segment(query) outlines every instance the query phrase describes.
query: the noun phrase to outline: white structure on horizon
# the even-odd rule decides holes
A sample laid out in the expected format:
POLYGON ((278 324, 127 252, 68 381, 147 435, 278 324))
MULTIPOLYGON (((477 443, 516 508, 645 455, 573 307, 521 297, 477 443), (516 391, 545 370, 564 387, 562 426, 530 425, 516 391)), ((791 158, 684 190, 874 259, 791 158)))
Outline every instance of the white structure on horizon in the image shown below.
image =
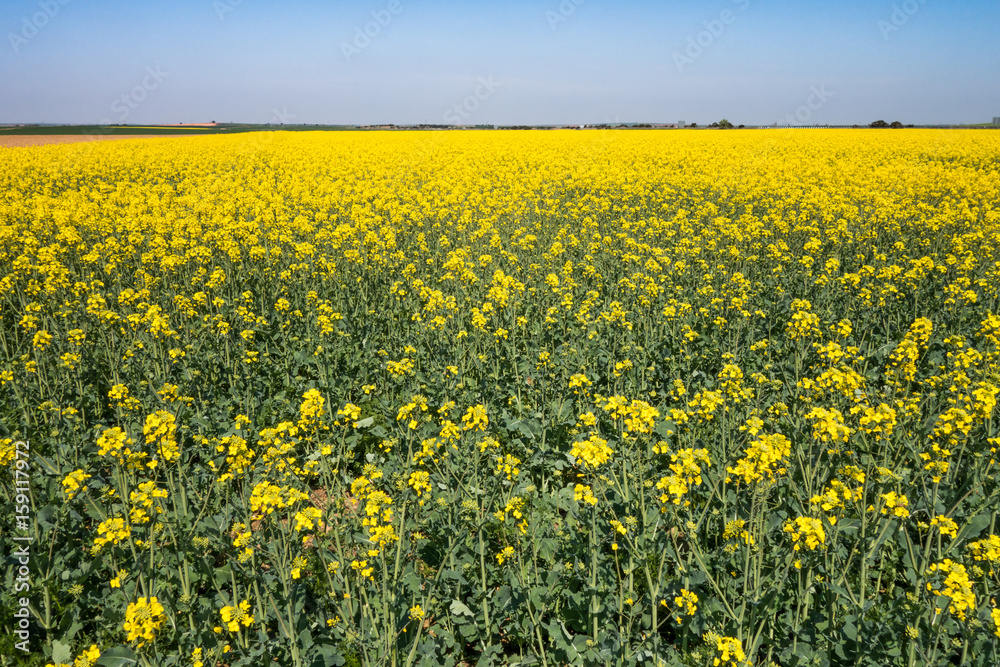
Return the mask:
POLYGON ((686 125, 685 121, 682 120, 677 122, 677 127, 682 128, 686 127, 686 125))

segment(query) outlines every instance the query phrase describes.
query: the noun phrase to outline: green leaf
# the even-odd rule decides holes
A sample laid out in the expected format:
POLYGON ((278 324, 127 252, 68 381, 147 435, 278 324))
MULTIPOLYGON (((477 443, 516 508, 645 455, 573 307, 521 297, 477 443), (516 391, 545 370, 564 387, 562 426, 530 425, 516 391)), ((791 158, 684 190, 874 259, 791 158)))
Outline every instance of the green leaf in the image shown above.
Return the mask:
POLYGON ((990 514, 981 514, 970 519, 966 525, 962 529, 957 537, 959 540, 977 537, 991 522, 991 518, 990 514))
POLYGON ((815 653, 811 646, 804 642, 800 641, 794 651, 793 654, 809 662, 814 657, 815 653))
POLYGON ((553 414, 554 412, 554 422, 561 424, 565 423, 570 424, 575 423, 576 419, 572 418, 572 404, 568 401, 557 401, 555 400, 550 403, 550 409, 553 414))
POLYGON ((61 472, 57 466, 49 459, 43 456, 36 454, 36 458, 42 465, 46 472, 56 475, 61 475, 61 472))
POLYGON ((96 664, 106 667, 126 667, 138 664, 138 658, 128 647, 122 646, 118 646, 103 652, 102 653, 96 664))
POLYGON ((854 616, 846 616, 842 630, 844 636, 853 641, 857 641, 858 630, 854 622, 854 616))
POLYGON ((467 623, 459 625, 459 631, 466 641, 469 642, 475 640, 479 633, 477 626, 473 623, 467 623))
POLYGON ((544 602, 544 596, 546 591, 545 587, 539 586, 533 586, 529 592, 529 600, 536 611, 544 611, 547 606, 544 602))
POLYGON ((456 616, 465 615, 473 619, 474 615, 470 608, 458 600, 452 600, 450 607, 451 612, 456 616))
POLYGON ((538 542, 538 554, 544 561, 553 562, 556 553, 558 549, 558 542, 553 538, 546 537, 540 539, 538 542))
POLYGON ((225 588, 230 583, 232 572, 232 566, 228 562, 227 564, 214 570, 215 582, 221 588, 225 588))
POLYGON ((107 515, 103 508, 99 505, 88 495, 84 495, 83 499, 90 509, 92 511, 103 521, 107 519, 107 515))
POLYGON ((71 645, 62 643, 59 639, 54 639, 52 642, 52 662, 56 664, 63 663, 71 663, 72 659, 71 645))
POLYGON ((669 438, 671 432, 676 432, 676 424, 671 420, 665 420, 657 423, 653 430, 658 435, 662 438, 669 438))
POLYGON ((36 515, 39 526, 43 528, 47 529, 55 525, 56 508, 52 506, 47 506, 39 510, 36 515))
POLYGON ((404 587, 408 588, 411 594, 415 596, 419 594, 422 581, 420 576, 415 571, 409 570, 401 579, 401 583, 404 587))

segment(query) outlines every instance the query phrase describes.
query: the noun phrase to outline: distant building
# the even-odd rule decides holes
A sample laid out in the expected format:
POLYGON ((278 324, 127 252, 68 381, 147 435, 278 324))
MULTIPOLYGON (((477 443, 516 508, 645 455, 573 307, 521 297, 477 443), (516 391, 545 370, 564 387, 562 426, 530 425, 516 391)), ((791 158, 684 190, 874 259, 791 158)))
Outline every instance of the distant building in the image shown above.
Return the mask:
POLYGON ((686 125, 685 121, 682 120, 677 122, 677 127, 682 128, 686 127, 686 125))
POLYGON ((993 125, 996 126, 1000 126, 1000 117, 994 117, 993 120, 993 125))

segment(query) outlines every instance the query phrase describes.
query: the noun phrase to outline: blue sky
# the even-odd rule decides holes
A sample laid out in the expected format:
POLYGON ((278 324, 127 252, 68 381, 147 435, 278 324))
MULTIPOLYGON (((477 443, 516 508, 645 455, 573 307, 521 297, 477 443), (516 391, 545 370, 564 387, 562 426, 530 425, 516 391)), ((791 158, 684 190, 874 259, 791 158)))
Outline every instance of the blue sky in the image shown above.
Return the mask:
POLYGON ((987 122, 1000 113, 1000 2, 952 0, 869 0, 865 1, 719 0, 688 2, 621 0, 516 0, 486 3, 426 0, 281 0, 3 0, 0 10, 0 122, 129 123, 227 122, 523 124, 686 121, 707 124, 725 117, 737 124, 858 124, 880 119, 917 123, 987 122))

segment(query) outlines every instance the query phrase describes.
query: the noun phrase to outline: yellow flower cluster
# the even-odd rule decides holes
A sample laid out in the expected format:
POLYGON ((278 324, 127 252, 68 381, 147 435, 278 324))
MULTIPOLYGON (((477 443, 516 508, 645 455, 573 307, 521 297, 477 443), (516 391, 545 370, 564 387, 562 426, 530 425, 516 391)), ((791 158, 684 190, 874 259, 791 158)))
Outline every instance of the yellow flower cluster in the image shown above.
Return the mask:
POLYGON ((950 449, 944 448, 936 443, 932 443, 930 452, 922 452, 918 455, 925 462, 924 469, 931 472, 933 482, 937 484, 946 476, 950 468, 950 462, 949 458, 951 454, 950 449))
POLYGON ((124 519, 119 517, 113 517, 99 523, 97 531, 99 536, 94 539, 95 549, 99 551, 103 546, 110 543, 115 545, 119 544, 122 540, 128 539, 131 534, 131 527, 126 523, 124 519))
POLYGON ((114 427, 105 430, 97 440, 100 456, 108 455, 117 459, 120 463, 126 458, 132 460, 133 454, 128 447, 133 442, 124 431, 118 427, 114 427))
MULTIPOLYGON (((333 423, 338 426, 342 417, 344 420, 344 424, 350 424, 356 429, 359 425, 358 421, 361 416, 361 408, 353 403, 347 403, 337 411, 337 420, 333 423)), ((315 411, 316 416, 315 418, 317 421, 322 410, 322 405, 317 409, 314 402, 310 408, 311 413, 315 411)))
POLYGON ((727 471, 730 475, 742 477, 743 481, 748 484, 756 482, 771 481, 778 475, 784 474, 786 461, 791 452, 791 442, 784 436, 780 434, 761 435, 745 450, 744 457, 739 460, 735 467, 727 467, 727 471))
POLYGON ((926 347, 933 331, 933 324, 928 318, 918 318, 911 326, 904 338, 890 355, 888 373, 896 375, 900 380, 910 382, 914 380, 917 370, 916 363, 921 353, 926 347))
POLYGON ((661 415, 658 410, 645 401, 634 400, 630 403, 624 396, 615 396, 605 399, 597 396, 597 403, 610 415, 616 419, 620 418, 624 419, 623 425, 627 433, 651 433, 656 420, 661 415))
MULTIPOLYGON (((880 403, 876 408, 864 408, 863 413, 859 420, 859 429, 864 432, 875 436, 880 439, 886 440, 890 437, 897 423, 897 411, 885 403, 880 403)), ((852 407, 852 413, 861 412, 861 406, 852 407)))
POLYGON ((597 504, 597 498, 593 495, 592 488, 588 485, 575 484, 574 489, 574 500, 578 502, 583 502, 592 505, 592 506, 597 504))
POLYGON ((826 543, 826 534, 821 520, 809 517, 798 517, 787 522, 782 530, 790 535, 793 543, 793 549, 798 552, 802 545, 800 538, 810 550, 814 550, 826 543))
POLYGON ((417 495, 419 499, 419 504, 422 506, 426 500, 421 497, 432 490, 429 481, 430 475, 428 471, 415 471, 410 474, 406 484, 411 487, 417 495))
POLYGON ((276 509, 290 507, 297 503, 308 499, 308 494, 293 488, 277 486, 266 481, 262 481, 255 486, 251 493, 250 502, 250 507, 255 516, 271 515, 276 509))
POLYGON ((499 565, 502 565, 505 561, 510 559, 514 557, 515 549, 511 546, 505 546, 500 552, 495 555, 499 565))
POLYGON ((461 420, 463 423, 463 429, 467 431, 472 430, 477 430, 484 431, 489 424, 489 420, 485 406, 481 405, 477 405, 469 408, 463 416, 461 420))
POLYGON ((382 477, 381 471, 373 471, 369 474, 355 479, 351 486, 352 495, 365 502, 362 524, 368 531, 369 544, 368 557, 375 557, 388 545, 394 542, 398 539, 393 523, 394 515, 392 504, 393 500, 390 496, 373 485, 373 481, 382 477))
POLYGON ((226 472, 220 476, 218 481, 222 483, 246 474, 250 469, 255 453, 248 445, 246 440, 237 434, 231 434, 222 438, 216 448, 217 453, 225 453, 226 472))
POLYGON ((84 487, 84 482, 92 476, 87 474, 82 470, 76 470, 67 475, 62 481, 63 490, 68 500, 72 500, 84 487))
POLYGON ((72 664, 64 663, 53 664, 51 663, 47 664, 46 667, 95 667, 101 655, 100 651, 96 645, 92 645, 79 654, 72 664))
MULTIPOLYGON (((168 463, 176 459, 179 453, 178 444, 176 438, 176 419, 174 415, 165 411, 159 411, 147 417, 143 427, 143 434, 147 445, 151 445, 163 460, 168 463)), ((156 457, 149 462, 150 467, 156 467, 156 457)))
POLYGON ((5 468, 16 459, 16 454, 14 440, 10 438, 0 438, 0 466, 5 468))
POLYGON ((881 509, 882 515, 889 515, 901 518, 906 518, 910 515, 908 508, 909 504, 907 496, 893 492, 888 492, 879 496, 883 502, 881 509))
POLYGON ((932 518, 930 525, 932 526, 936 526, 941 534, 954 538, 957 536, 958 526, 956 522, 950 518, 938 515, 932 518))
POLYGON ((519 465, 522 463, 521 459, 509 454, 496 457, 496 461, 495 474, 505 476, 508 481, 513 481, 520 473, 519 465))
POLYGON ((592 383, 584 374, 578 373, 570 377, 568 387, 574 390, 574 393, 580 393, 580 390, 587 392, 592 383))
POLYGON ((825 443, 846 443, 852 432, 844 423, 843 413, 834 408, 829 409, 820 407, 814 407, 805 415, 806 419, 813 420, 813 437, 825 443))
POLYGON ((692 616, 697 612, 697 604, 699 600, 698 596, 693 592, 682 588, 680 595, 674 598, 675 604, 678 608, 675 620, 678 624, 682 622, 681 614, 692 616))
POLYGON ((656 483, 656 489, 663 492, 658 499, 664 505, 671 501, 674 505, 680 505, 683 499, 685 507, 691 503, 683 498, 692 486, 700 485, 702 481, 702 465, 711 467, 711 461, 707 449, 686 448, 671 455, 671 463, 669 468, 673 474, 663 477, 656 483))
POLYGON ((720 407, 724 406, 725 402, 722 392, 707 390, 697 392, 688 404, 690 416, 697 417, 700 421, 707 422, 711 421, 720 407))
POLYGON ((574 442, 570 454, 579 461, 583 462, 585 467, 595 469, 607 462, 610 458, 613 452, 607 441, 594 434, 593 434, 586 440, 574 442))
MULTIPOLYGON (((826 490, 821 494, 813 496, 810 500, 812 504, 820 506, 824 512, 831 513, 845 508, 845 503, 853 503, 861 501, 864 496, 863 487, 852 488, 838 480, 832 480, 826 490)), ((831 517, 831 522, 836 520, 831 517)))
POLYGON ((716 655, 713 660, 713 667, 724 667, 727 665, 737 666, 745 663, 747 658, 741 642, 737 638, 708 634, 705 639, 714 645, 716 655))
POLYGON ((367 560, 352 560, 350 564, 351 569, 359 575, 363 579, 367 579, 370 581, 374 581, 373 572, 374 574, 374 567, 369 564, 367 560))
POLYGON ((237 607, 227 605, 220 610, 220 614, 222 621, 230 632, 239 632, 240 626, 249 627, 254 624, 254 617, 249 612, 251 603, 247 600, 242 600, 237 607))
POLYGON ((717 377, 721 391, 731 400, 737 404, 751 397, 752 391, 744 386, 744 373, 738 366, 732 363, 725 363, 717 377))
POLYGON ((865 385, 864 378, 853 369, 846 366, 842 366, 825 370, 816 377, 814 383, 816 389, 830 393, 835 393, 857 402, 865 399, 865 385))
POLYGON ((386 365, 386 370, 392 375, 398 377, 403 377, 413 374, 415 366, 413 360, 409 358, 404 358, 399 361, 388 361, 386 365))
POLYGON ((168 492, 164 489, 157 488, 156 481, 148 481, 138 485, 138 491, 134 491, 130 492, 130 500, 134 506, 130 512, 130 520, 132 524, 141 524, 149 522, 150 517, 147 511, 155 506, 157 514, 163 513, 163 508, 157 501, 168 498, 168 492))
POLYGON ((634 433, 648 434, 652 432, 656 419, 661 413, 644 401, 634 400, 630 403, 628 412, 624 420, 624 427, 627 432, 634 433))
MULTIPOLYGON (((422 413, 428 413, 427 399, 420 395, 414 395, 410 402, 404 405, 397 411, 396 421, 404 421, 409 420, 408 427, 410 430, 414 430, 418 427, 420 423, 416 418, 422 413)), ((358 416, 361 416, 359 411, 358 416)))
POLYGON ((727 521, 723 532, 723 539, 728 541, 742 540, 745 545, 751 546, 755 544, 755 540, 753 536, 749 531, 745 529, 746 523, 743 519, 735 519, 730 521, 727 521))
MULTIPOLYGON (((972 586, 964 565, 955 562, 945 558, 942 562, 933 564, 929 567, 929 572, 945 576, 940 588, 930 583, 926 584, 927 590, 936 596, 945 596, 950 598, 949 611, 963 621, 966 619, 966 613, 975 610, 976 606, 975 597, 972 586)), ((938 608, 937 613, 942 612, 938 608)))
POLYGON ((159 603, 157 597, 141 597, 134 603, 129 603, 123 628, 128 634, 126 640, 130 642, 138 640, 137 647, 141 647, 155 639, 156 632, 166 623, 167 619, 163 605, 159 603))
POLYGON ((324 408, 325 400, 321 394, 317 389, 309 389, 303 396, 303 401, 300 406, 300 416, 299 423, 300 427, 306 428, 318 425, 322 420, 324 408))
POLYGON ((310 460, 300 465, 296 451, 299 442, 300 428, 295 422, 286 421, 278 423, 274 428, 266 428, 260 431, 257 444, 262 452, 258 462, 259 466, 265 474, 277 473, 283 480, 287 480, 294 475, 300 478, 308 478, 314 474, 319 462, 315 460, 310 460))
POLYGON ((322 511, 316 507, 307 507, 297 512, 294 517, 295 526, 295 530, 299 531, 312 530, 316 527, 323 528, 323 522, 321 521, 322 511))
POLYGON ((986 561, 991 563, 1000 564, 1000 536, 996 535, 991 535, 984 539, 969 543, 967 549, 976 561, 986 561))
POLYGON ((811 312, 811 305, 809 301, 803 300, 794 300, 791 306, 794 312, 791 319, 786 326, 786 335, 792 340, 798 340, 808 338, 819 334, 819 318, 815 313, 811 312))
POLYGON ((137 399, 131 396, 128 388, 124 384, 114 385, 109 391, 108 395, 114 402, 113 406, 124 410, 128 412, 138 410, 141 406, 141 402, 137 399))

